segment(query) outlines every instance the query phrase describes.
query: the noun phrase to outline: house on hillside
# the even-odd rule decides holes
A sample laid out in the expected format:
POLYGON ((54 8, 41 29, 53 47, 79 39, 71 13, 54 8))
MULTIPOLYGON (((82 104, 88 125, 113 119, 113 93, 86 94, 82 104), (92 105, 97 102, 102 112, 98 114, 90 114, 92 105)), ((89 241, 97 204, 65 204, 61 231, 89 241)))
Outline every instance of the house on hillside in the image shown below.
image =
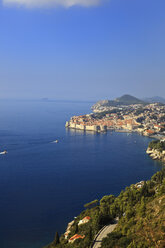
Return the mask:
POLYGON ((72 236, 69 240, 69 243, 73 243, 75 240, 80 239, 84 239, 85 237, 85 235, 81 236, 83 235, 74 234, 76 235, 72 236))
POLYGON ((83 219, 79 221, 78 225, 81 225, 89 222, 91 218, 92 217, 87 216, 83 218, 83 219))
POLYGON ((148 129, 150 130, 145 130, 143 134, 146 136, 149 136, 154 134, 155 132, 155 131, 148 129))

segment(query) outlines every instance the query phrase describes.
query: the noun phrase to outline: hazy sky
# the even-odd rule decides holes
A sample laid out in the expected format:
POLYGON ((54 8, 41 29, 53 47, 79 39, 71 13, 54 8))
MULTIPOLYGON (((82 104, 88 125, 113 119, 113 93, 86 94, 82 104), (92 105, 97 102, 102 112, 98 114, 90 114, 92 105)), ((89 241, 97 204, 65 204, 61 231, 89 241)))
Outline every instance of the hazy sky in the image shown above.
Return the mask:
POLYGON ((58 99, 89 100, 97 100, 116 97, 126 93, 139 97, 159 95, 165 97, 165 0, 0 0, 0 98, 37 98, 46 97, 58 99))

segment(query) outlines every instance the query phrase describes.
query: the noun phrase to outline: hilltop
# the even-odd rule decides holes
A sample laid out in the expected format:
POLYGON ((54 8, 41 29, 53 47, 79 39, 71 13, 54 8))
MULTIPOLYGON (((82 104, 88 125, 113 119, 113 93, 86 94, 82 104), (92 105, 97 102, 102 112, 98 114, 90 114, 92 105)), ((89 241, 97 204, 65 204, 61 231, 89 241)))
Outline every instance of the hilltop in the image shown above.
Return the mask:
POLYGON ((120 97, 115 99, 114 102, 115 102, 121 105, 125 105, 138 104, 145 104, 145 102, 133 96, 126 94, 120 97))
POLYGON ((97 102, 92 106, 92 110, 101 110, 102 107, 112 107, 127 106, 136 104, 140 104, 144 105, 147 103, 145 102, 144 101, 137 98, 133 96, 129 95, 125 94, 127 95, 124 95, 120 97, 113 100, 102 100, 97 102))

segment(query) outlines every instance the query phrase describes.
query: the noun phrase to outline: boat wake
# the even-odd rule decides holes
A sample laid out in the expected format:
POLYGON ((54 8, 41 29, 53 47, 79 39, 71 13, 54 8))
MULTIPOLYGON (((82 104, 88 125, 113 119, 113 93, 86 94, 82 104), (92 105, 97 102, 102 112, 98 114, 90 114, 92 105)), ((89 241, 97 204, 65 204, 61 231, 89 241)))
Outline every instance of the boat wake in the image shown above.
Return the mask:
POLYGON ((4 155, 8 153, 6 150, 1 152, 0 151, 0 155, 4 155))

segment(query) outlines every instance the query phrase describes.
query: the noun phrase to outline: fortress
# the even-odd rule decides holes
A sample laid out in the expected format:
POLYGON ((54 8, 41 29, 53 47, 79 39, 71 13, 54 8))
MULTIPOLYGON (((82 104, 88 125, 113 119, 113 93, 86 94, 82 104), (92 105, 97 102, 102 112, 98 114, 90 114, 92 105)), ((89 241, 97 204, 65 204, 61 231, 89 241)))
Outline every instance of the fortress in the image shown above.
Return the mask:
POLYGON ((86 131, 101 132, 106 132, 107 130, 107 126, 103 125, 87 125, 84 123, 75 123, 75 122, 71 120, 72 121, 67 121, 65 127, 75 129, 86 131))

